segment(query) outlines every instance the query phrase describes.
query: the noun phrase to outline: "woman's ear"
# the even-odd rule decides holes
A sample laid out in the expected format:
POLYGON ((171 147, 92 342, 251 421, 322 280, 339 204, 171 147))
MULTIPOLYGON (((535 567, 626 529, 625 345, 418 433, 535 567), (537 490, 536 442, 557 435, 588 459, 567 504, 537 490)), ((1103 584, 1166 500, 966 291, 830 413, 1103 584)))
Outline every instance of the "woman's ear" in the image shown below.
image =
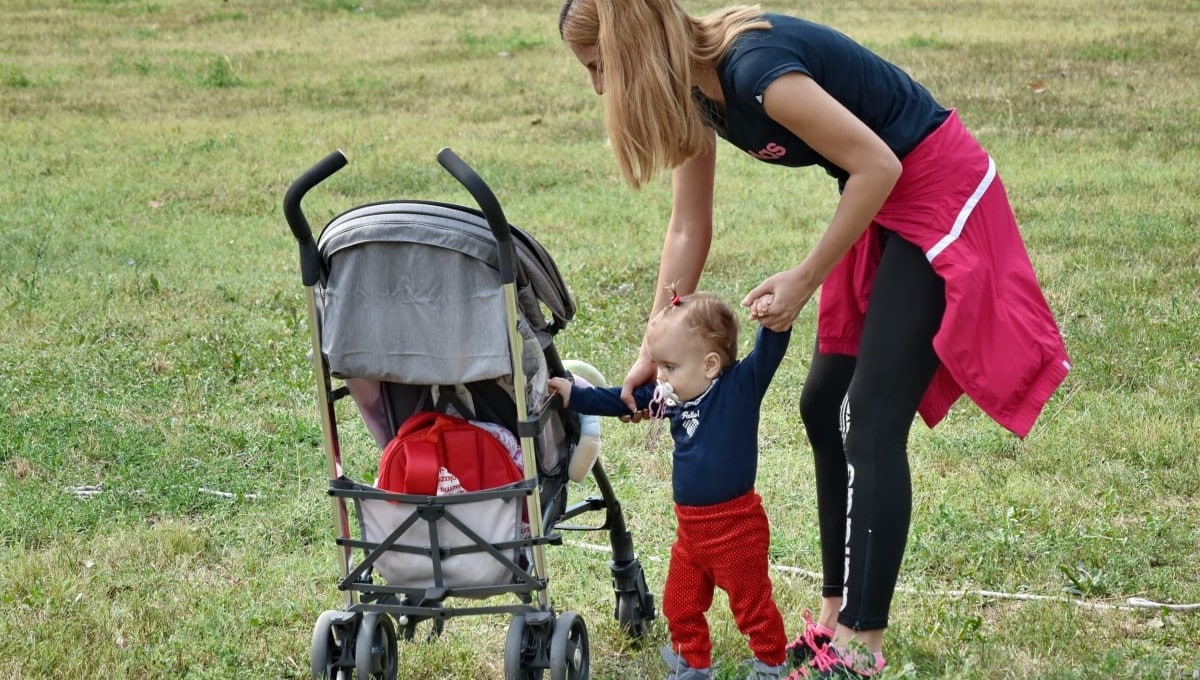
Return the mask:
POLYGON ((714 379, 720 374, 721 366, 721 358, 717 352, 709 352, 705 357, 704 361, 705 369, 705 376, 710 380, 714 379))

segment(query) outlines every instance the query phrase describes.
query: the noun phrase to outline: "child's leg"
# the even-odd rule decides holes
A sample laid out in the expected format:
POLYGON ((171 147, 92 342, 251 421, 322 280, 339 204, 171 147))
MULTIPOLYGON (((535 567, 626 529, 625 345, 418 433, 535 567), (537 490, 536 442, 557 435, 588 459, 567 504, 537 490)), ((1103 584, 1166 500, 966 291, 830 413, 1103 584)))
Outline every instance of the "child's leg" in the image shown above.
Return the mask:
POLYGON ((785 661, 787 640, 783 620, 772 596, 773 588, 769 573, 768 555, 770 538, 768 522, 759 497, 753 494, 754 505, 735 519, 730 517, 727 537, 732 537, 716 546, 711 555, 714 566, 714 577, 718 585, 727 593, 731 610, 739 630, 749 638, 749 646, 756 659, 771 666, 781 665, 785 661))
POLYGON ((668 571, 664 588, 662 611, 667 621, 672 649, 692 668, 701 669, 710 668, 712 647, 709 628, 705 614, 711 606, 714 592, 714 583, 709 577, 693 560, 690 549, 684 545, 685 537, 681 531, 672 547, 668 571))

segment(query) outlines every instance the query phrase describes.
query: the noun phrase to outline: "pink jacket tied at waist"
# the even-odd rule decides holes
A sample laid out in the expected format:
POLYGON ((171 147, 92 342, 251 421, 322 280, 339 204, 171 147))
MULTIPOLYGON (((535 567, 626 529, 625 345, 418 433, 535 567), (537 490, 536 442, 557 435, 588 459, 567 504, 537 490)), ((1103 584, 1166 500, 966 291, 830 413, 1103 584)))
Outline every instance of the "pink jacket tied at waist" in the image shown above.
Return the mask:
POLYGON ((820 352, 857 356, 865 311, 880 254, 879 226, 888 229, 921 248, 945 284, 946 310, 933 344, 941 364, 918 409, 930 428, 939 423, 959 396, 966 393, 985 413, 1018 436, 1026 437, 1051 394, 1066 376, 1071 367, 1059 329, 1040 288, 994 163, 952 111, 945 123, 927 137, 904 159, 902 175, 872 224, 831 273, 821 288, 818 323, 820 352))

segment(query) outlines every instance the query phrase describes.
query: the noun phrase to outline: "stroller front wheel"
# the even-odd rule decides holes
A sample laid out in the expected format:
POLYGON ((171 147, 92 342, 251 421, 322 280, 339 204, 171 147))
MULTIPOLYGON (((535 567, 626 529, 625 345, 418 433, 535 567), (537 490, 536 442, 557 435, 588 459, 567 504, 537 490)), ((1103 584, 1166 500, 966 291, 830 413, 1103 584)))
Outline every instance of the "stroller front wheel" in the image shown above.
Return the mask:
POLYGON ((629 638, 635 641, 640 641, 648 635, 653 617, 653 596, 649 594, 642 596, 637 593, 624 592, 618 594, 616 616, 619 625, 629 638))

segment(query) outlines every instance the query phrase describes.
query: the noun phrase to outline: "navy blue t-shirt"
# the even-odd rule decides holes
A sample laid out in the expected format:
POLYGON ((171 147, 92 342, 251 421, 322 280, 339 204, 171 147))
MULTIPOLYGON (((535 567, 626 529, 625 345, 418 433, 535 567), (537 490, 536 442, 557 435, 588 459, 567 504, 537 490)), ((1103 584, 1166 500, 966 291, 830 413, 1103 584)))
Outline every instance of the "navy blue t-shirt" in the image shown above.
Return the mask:
POLYGON ((849 174, 821 156, 766 114, 761 95, 776 78, 793 71, 807 75, 877 134, 901 159, 947 118, 948 113, 927 90, 904 71, 832 28, 790 16, 768 13, 764 15, 772 29, 748 31, 736 38, 718 71, 725 99, 724 115, 696 89, 695 96, 718 135, 763 161, 793 167, 819 165, 843 185, 849 174))

